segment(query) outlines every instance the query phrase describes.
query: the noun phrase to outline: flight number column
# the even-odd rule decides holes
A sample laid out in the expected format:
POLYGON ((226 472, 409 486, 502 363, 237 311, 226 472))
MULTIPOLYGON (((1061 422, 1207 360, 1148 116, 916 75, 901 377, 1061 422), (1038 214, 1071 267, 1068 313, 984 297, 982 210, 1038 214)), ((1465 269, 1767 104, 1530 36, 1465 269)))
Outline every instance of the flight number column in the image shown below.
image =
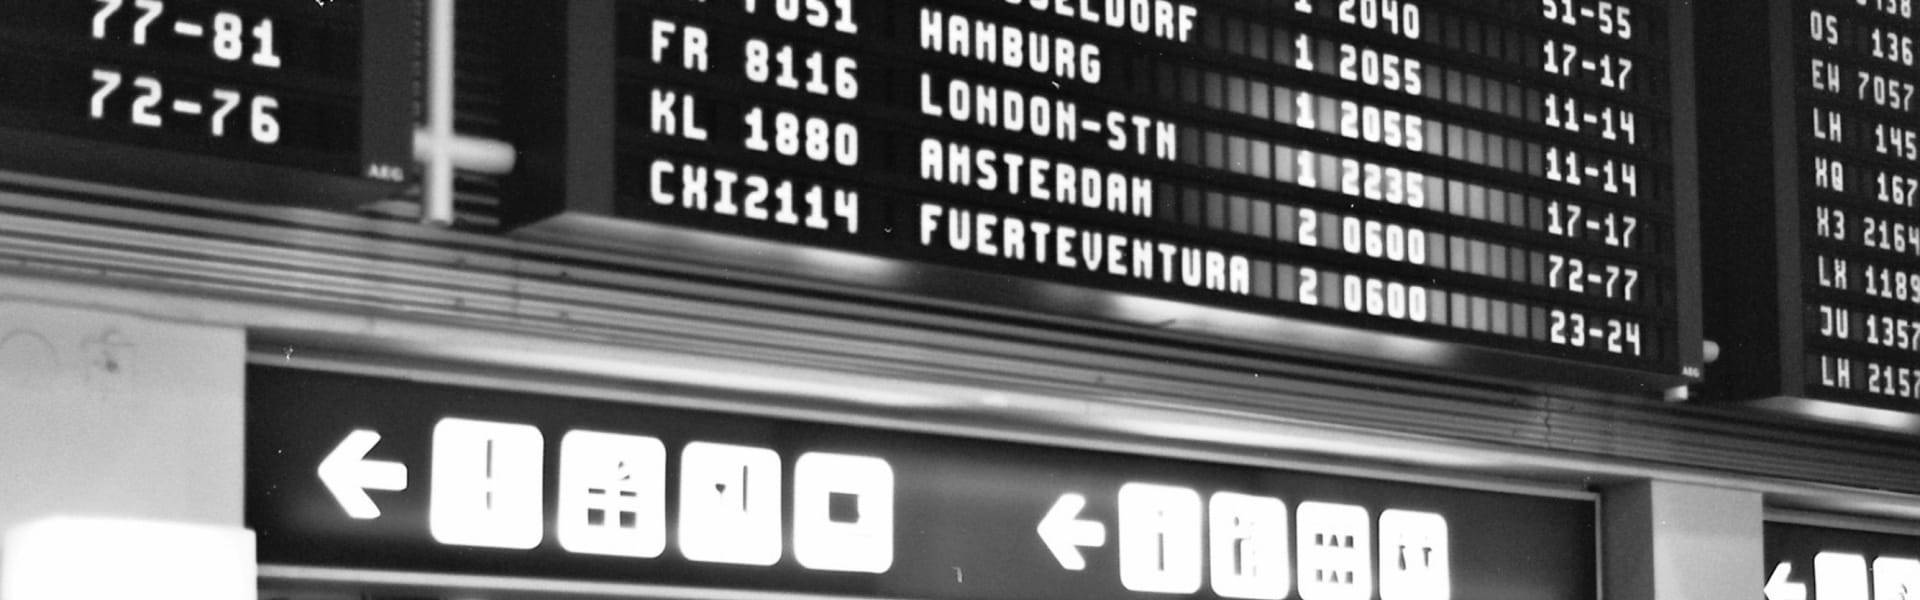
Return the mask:
POLYGON ((1911 0, 1864 0, 1839 2, 1803 1, 1794 10, 1797 82, 1801 91, 1796 124, 1801 144, 1799 162, 1808 253, 1806 272, 1808 337, 1812 342, 1807 359, 1810 385, 1901 399, 1920 399, 1920 320, 1909 316, 1920 300, 1920 215, 1913 201, 1920 178, 1920 132, 1912 125, 1915 112, 1915 27, 1911 0))
POLYGON ((677 146, 704 147, 753 166, 744 168, 657 156, 650 159, 648 197, 653 205, 814 231, 855 235, 861 234, 861 199, 857 190, 815 179, 814 174, 835 168, 856 169, 862 166, 861 125, 817 109, 823 102, 835 113, 854 114, 862 92, 858 57, 780 35, 780 30, 800 28, 832 35, 859 36, 854 0, 737 0, 724 3, 684 2, 652 15, 647 24, 647 66, 671 74, 647 88, 648 132, 677 146), (723 34, 707 24, 693 22, 678 10, 696 11, 734 27, 723 34))

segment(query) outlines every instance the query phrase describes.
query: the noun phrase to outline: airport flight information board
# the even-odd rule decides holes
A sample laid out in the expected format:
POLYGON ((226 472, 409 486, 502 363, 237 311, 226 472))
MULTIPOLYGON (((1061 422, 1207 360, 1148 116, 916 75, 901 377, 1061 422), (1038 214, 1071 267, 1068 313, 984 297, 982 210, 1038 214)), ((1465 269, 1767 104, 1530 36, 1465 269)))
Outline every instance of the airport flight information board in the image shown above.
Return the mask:
POLYGON ((0 90, 0 130, 8 141, 0 156, 0 169, 270 202, 365 203, 403 179, 411 166, 414 17, 402 3, 341 0, 326 2, 275 0, 100 0, 91 2, 9 2, 0 4, 0 90))
MULTIPOLYGON (((1689 18, 1678 4, 1625 1, 1262 0, 1023 0, 1017 1, 727 0, 570 4, 570 109, 607 102, 607 119, 581 119, 569 129, 569 160, 605 161, 611 203, 577 193, 514 199, 521 221, 642 223, 671 232, 701 231, 879 256, 928 289, 1056 284, 1306 325, 1262 340, 1284 346, 1317 335, 1421 340, 1409 361, 1459 372, 1515 366, 1513 377, 1604 372, 1606 385, 1655 390, 1698 375, 1691 237, 1693 180, 1675 175, 1692 167, 1689 18)), ((576 162, 565 185, 584 188, 576 162)))
POLYGON ((1703 160, 1708 191, 1704 222, 1707 261, 1727 268, 1707 270, 1708 302, 1753 309, 1709 314, 1707 336, 1722 342, 1730 369, 1757 375, 1717 383, 1739 399, 1781 396, 1904 408, 1920 397, 1920 325, 1914 308, 1920 301, 1920 211, 1914 204, 1920 185, 1920 120, 1916 105, 1915 37, 1920 35, 1911 0, 1798 0, 1772 3, 1768 10, 1725 9, 1701 15, 1701 105, 1727 105, 1728 111, 1703 112, 1703 160), (1722 68, 1727 82, 1752 81, 1724 86, 1709 79, 1722 68), (1767 32, 1735 40, 1732 31, 1767 32), (1708 38, 1730 40, 1709 46, 1708 38))

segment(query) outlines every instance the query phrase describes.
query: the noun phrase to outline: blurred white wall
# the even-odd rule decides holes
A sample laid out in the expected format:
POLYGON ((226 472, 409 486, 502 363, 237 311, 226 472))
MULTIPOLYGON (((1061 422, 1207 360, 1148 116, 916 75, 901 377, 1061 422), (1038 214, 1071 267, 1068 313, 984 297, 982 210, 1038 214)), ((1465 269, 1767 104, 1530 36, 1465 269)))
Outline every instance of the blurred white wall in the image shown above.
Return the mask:
MULTIPOLYGON (((173 323, 108 311, 45 305, 3 298, 17 289, 0 291, 0 532, 8 534, 10 552, 34 551, 36 556, 0 556, 14 571, 0 571, 0 583, 21 581, 21 565, 34 564, 35 578, 44 579, 45 559, 68 550, 47 544, 116 530, 98 527, 101 517, 130 522, 124 539, 94 540, 125 546, 88 555, 89 565, 74 572, 79 579, 59 585, 83 585, 86 577, 106 581, 134 566, 110 563, 131 560, 153 541, 141 536, 180 537, 182 531, 210 532, 210 539, 246 545, 245 559, 251 563, 252 537, 243 529, 244 455, 243 387, 245 336, 240 328, 173 323), (164 524, 189 524, 187 529, 165 529, 164 524)), ((16 595, 5 600, 25 600, 17 585, 5 587, 16 595)), ((233 571, 230 563, 208 573, 233 571)), ((103 301, 110 301, 113 290, 102 290, 103 301)))

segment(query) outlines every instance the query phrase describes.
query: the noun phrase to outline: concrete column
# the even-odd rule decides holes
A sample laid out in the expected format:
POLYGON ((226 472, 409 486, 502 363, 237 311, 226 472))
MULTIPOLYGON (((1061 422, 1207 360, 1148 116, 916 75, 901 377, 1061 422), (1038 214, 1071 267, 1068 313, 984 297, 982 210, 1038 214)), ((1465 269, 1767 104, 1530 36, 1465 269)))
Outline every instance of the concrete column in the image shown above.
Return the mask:
POLYGON ((1763 498, 1757 493, 1660 481, 1642 481, 1609 488, 1603 496, 1603 535, 1604 579, 1607 597, 1658 600, 1750 600, 1761 597, 1763 558, 1763 498))
MULTIPOLYGON (((0 299, 0 483, 0 533, 6 533, 8 550, 0 550, 0 583, 12 599, 47 597, 92 597, 123 575, 153 571, 153 552, 168 558, 184 554, 176 541, 192 548, 220 548, 214 559, 177 558, 183 563, 170 568, 199 594, 229 588, 242 575, 251 594, 252 536, 244 527, 244 332, 238 328, 162 322, 132 315, 0 299), (66 574, 45 564, 50 557, 71 554, 77 563, 66 574), (190 580, 196 574, 222 574, 223 583, 190 580)), ((144 590, 133 596, 170 597, 166 590, 144 590)), ((102 302, 111 302, 114 290, 102 289, 102 302)))

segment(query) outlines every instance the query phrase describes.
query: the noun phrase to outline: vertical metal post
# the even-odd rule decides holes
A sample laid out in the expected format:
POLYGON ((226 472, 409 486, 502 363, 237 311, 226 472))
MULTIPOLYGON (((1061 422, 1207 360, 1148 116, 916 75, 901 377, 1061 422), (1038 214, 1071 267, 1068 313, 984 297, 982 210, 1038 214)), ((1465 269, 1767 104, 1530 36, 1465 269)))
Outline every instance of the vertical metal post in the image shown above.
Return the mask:
POLYGON ((429 5, 428 68, 427 138, 423 187, 423 223, 437 226, 450 226, 454 220, 454 167, 450 144, 454 136, 454 95, 455 9, 453 0, 431 0, 429 5))

